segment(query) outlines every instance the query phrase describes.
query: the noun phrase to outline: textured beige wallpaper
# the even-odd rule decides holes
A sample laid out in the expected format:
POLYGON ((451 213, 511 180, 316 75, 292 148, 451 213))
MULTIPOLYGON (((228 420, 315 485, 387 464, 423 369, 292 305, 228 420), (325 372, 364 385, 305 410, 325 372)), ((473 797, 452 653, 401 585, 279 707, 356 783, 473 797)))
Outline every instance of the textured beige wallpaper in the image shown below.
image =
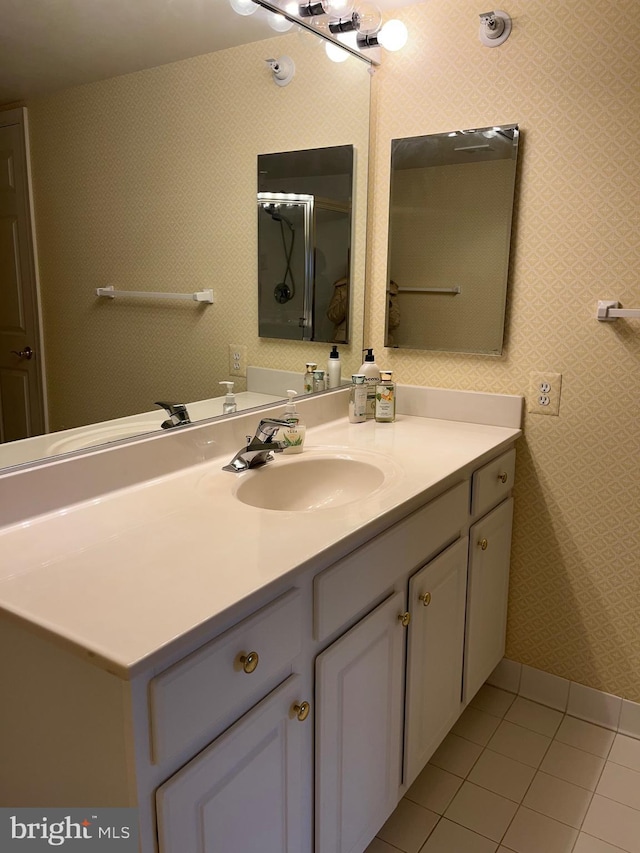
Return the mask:
POLYGON ((512 0, 506 9, 513 17, 513 34, 503 46, 488 50, 478 41, 478 15, 484 8, 465 0, 441 0, 403 9, 399 14, 409 27, 411 41, 401 53, 387 55, 373 82, 376 119, 371 163, 375 180, 371 197, 369 330, 380 364, 388 365, 402 382, 527 395, 529 371, 548 370, 564 374, 559 418, 527 414, 518 451, 515 522, 507 654, 513 659, 640 702, 640 323, 634 320, 601 325, 593 319, 598 298, 616 298, 628 307, 640 307, 640 159, 636 154, 640 131, 640 17, 636 0, 607 4, 605 26, 596 0, 569 0, 553 4, 539 0, 512 0), (383 350, 390 142, 392 138, 518 121, 523 131, 505 351, 501 358, 383 350))
POLYGON ((353 58, 340 65, 330 62, 318 40, 304 33, 296 33, 71 89, 29 104, 35 210, 41 278, 51 428, 60 429, 148 410, 160 399, 187 401, 220 395, 219 381, 228 378, 228 344, 247 345, 249 364, 303 371, 306 360, 326 361, 331 345, 257 339, 256 154, 344 144, 355 145, 357 170, 355 206, 357 217, 353 248, 354 278, 353 345, 341 347, 345 375, 360 365, 362 341, 370 75, 365 64, 353 58), (95 288, 112 284, 121 289, 186 292, 213 287, 216 301, 213 307, 184 302, 142 303, 96 299, 95 288), (277 87, 263 59, 287 53, 296 61, 296 76, 288 87, 277 87))

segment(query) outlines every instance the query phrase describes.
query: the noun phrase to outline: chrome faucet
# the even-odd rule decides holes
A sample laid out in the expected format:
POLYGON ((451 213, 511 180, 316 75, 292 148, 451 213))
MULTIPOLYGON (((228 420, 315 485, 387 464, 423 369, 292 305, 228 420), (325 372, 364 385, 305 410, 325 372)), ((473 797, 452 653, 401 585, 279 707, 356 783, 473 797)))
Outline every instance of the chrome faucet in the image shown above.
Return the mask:
POLYGON ((169 429, 190 424, 191 422, 186 405, 172 402, 156 402, 155 405, 164 408, 169 416, 167 420, 163 421, 161 425, 162 429, 169 429))
POLYGON ((260 420, 254 436, 246 435, 247 445, 241 449, 227 465, 223 466, 223 470, 238 473, 264 464, 270 460, 274 452, 282 452, 284 444, 273 440, 279 428, 289 426, 289 421, 269 418, 265 418, 260 420))

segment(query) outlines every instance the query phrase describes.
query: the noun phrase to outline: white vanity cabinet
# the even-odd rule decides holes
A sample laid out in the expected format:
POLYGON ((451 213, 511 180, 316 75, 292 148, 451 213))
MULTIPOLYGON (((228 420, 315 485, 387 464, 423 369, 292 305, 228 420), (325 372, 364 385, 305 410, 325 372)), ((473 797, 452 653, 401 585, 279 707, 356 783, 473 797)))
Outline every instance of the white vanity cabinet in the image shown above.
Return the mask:
POLYGON ((157 790, 158 842, 160 853, 240 853, 300 853, 309 847, 303 836, 302 817, 302 791, 308 784, 303 750, 304 727, 309 725, 309 703, 300 701, 300 678, 293 675, 157 790))
MULTIPOLYGON (((0 806, 60 805, 138 806, 143 853, 362 853, 504 653, 515 453, 503 438, 423 485, 423 506, 416 488, 376 518, 374 509, 345 537, 327 543, 345 556, 330 563, 324 551, 254 588, 208 619, 158 645, 131 670, 109 672, 109 657, 96 661, 8 618, 0 618, 0 643, 12 652, 0 658, 0 684, 12 685, 3 707, 3 768, 0 772, 0 806)), ((112 545, 103 546, 111 561, 112 545)))
POLYGON ((409 581, 408 609, 411 618, 408 633, 405 714, 404 765, 403 783, 410 786, 460 715, 467 580, 467 557, 468 539, 464 536, 412 576, 409 581))

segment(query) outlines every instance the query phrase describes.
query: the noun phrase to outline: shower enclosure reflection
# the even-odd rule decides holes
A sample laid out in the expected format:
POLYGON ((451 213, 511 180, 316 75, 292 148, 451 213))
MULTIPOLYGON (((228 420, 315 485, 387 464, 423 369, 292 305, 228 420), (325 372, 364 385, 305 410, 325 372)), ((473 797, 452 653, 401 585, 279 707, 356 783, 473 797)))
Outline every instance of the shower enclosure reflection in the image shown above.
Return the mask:
POLYGON ((353 161, 353 146, 339 146, 330 148, 258 156, 258 263, 259 335, 263 337, 349 343, 349 295, 353 161))

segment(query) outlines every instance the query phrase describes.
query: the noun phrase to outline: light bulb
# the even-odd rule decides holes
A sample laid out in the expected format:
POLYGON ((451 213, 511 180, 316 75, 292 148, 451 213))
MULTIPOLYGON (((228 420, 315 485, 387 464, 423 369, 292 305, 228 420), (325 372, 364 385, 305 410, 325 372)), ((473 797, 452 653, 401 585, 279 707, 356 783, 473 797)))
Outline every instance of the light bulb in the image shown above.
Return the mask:
POLYGON ((229 0, 232 9, 239 15, 247 16, 252 14, 257 11, 258 5, 251 0, 229 0))
POLYGON ((269 12, 267 16, 267 22, 270 27, 277 32, 285 32, 291 29, 293 22, 289 20, 279 13, 269 12))
POLYGON ((356 4, 355 13, 357 17, 357 30, 364 35, 371 35, 377 32, 380 27, 382 16, 378 7, 371 3, 365 2, 356 4))
POLYGON ((389 51, 396 51, 401 49, 406 44, 408 37, 408 32, 404 23, 397 19, 393 19, 386 22, 382 27, 377 34, 377 38, 380 45, 389 51))
POLYGON ((348 16, 353 12, 354 4, 354 0, 323 0, 322 6, 323 5, 326 14, 340 18, 348 16))
POLYGON ((331 61, 339 63, 347 60, 349 56, 349 53, 332 42, 327 42, 325 45, 325 50, 328 57, 331 61))

